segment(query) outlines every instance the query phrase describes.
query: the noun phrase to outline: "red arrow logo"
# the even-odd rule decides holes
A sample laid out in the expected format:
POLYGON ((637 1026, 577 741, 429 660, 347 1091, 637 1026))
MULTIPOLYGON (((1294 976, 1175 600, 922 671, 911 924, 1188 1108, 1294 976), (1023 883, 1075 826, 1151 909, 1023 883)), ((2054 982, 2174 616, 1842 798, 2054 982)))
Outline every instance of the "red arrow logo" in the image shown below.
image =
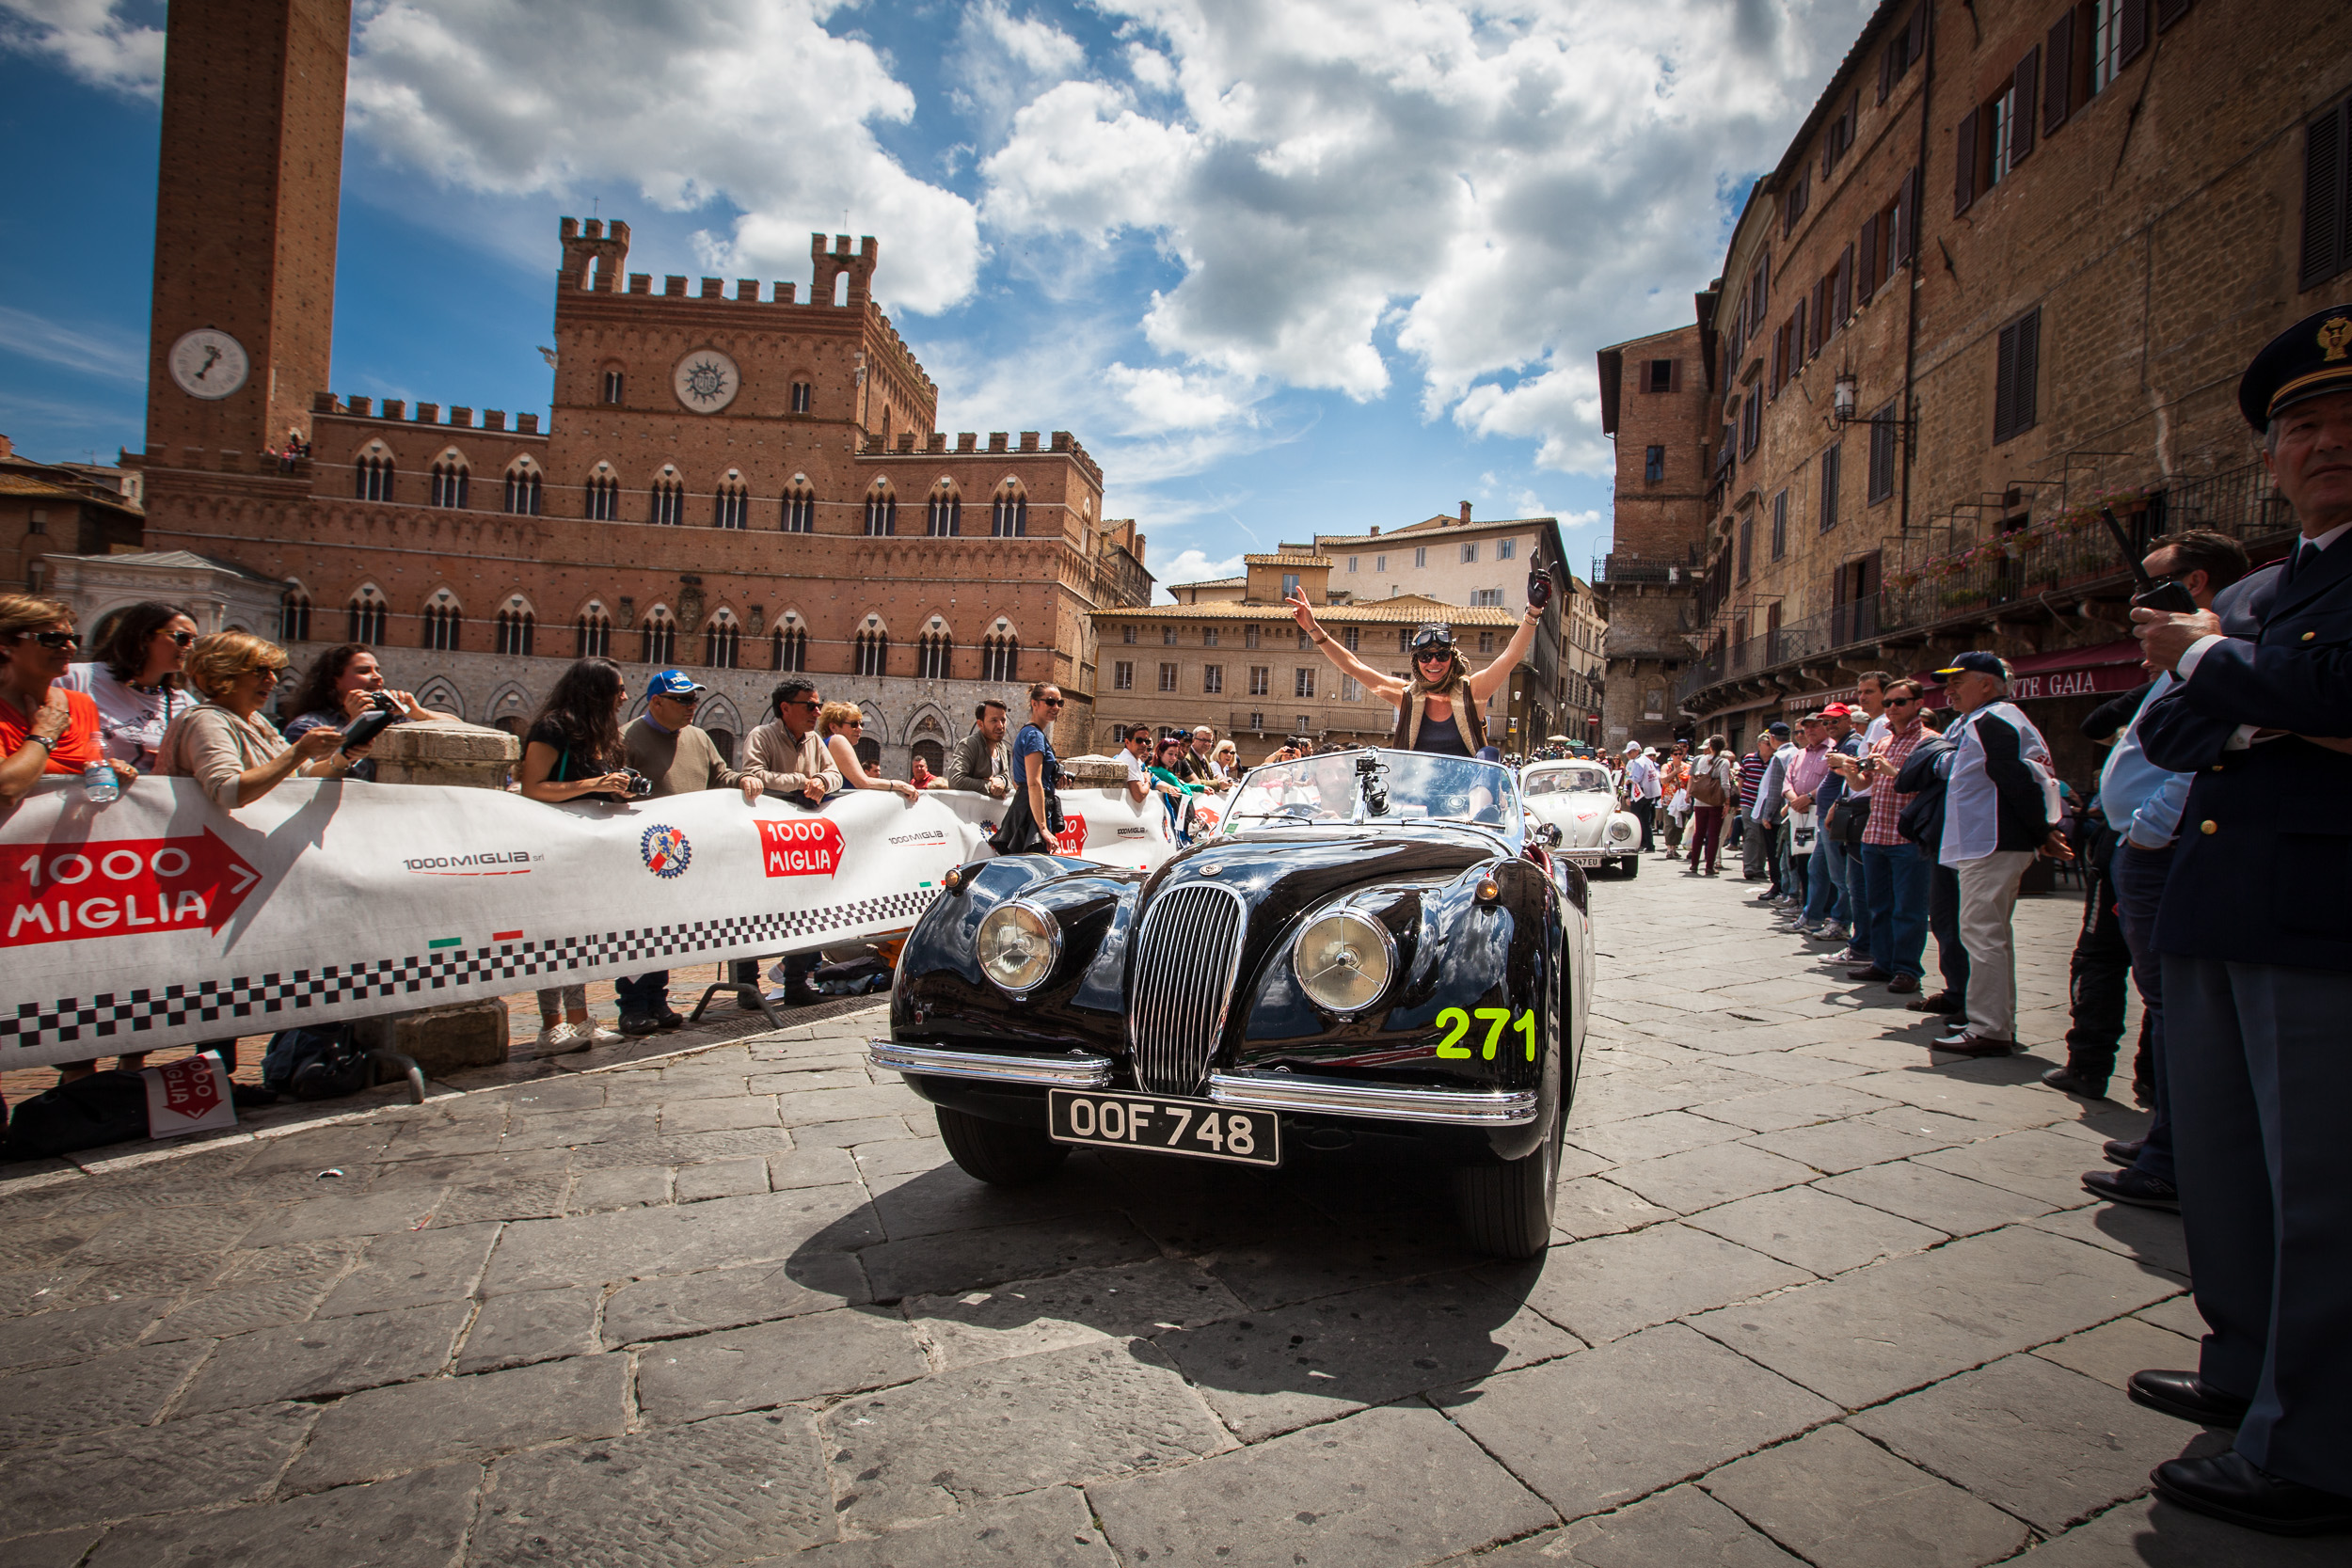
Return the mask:
POLYGON ((0 911, 6 911, 0 946, 21 946, 54 941, 87 940, 201 927, 218 932, 262 878, 208 828, 197 835, 90 842, 72 847, 13 846, 0 855, 0 911))

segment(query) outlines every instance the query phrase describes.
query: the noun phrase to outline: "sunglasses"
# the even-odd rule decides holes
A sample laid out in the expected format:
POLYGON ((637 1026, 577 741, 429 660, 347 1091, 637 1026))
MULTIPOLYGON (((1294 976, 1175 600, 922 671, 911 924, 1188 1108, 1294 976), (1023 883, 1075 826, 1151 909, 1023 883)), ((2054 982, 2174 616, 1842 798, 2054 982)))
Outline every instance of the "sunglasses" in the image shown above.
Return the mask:
POLYGON ((32 633, 20 634, 20 641, 31 641, 45 648, 56 650, 74 648, 80 646, 80 640, 76 632, 43 631, 32 633))
POLYGON ((1917 705, 1922 699, 1915 697, 1897 697, 1885 699, 1884 705, 1890 707, 1906 707, 1917 705))
POLYGON ((1453 649, 1449 645, 1433 648, 1417 649, 1414 656, 1416 662, 1451 662, 1453 657, 1453 649))
POLYGON ((1065 699, 1057 697, 1054 698, 1040 699, 1041 705, 1057 709, 1065 705, 1065 699))
POLYGON ((852 728, 861 729, 865 726, 862 720, 842 721, 834 726, 838 729, 849 729, 852 728))
POLYGON ((161 634, 167 636, 177 645, 182 648, 191 647, 198 639, 198 634, 193 632, 169 632, 161 634))

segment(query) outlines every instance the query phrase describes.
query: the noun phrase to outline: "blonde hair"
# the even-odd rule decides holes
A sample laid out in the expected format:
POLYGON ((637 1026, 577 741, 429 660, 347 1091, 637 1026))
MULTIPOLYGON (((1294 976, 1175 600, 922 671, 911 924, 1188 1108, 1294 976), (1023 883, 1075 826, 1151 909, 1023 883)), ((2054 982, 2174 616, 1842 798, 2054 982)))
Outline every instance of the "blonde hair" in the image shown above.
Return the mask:
POLYGON ((199 638, 192 646, 185 661, 185 672, 192 684, 206 697, 217 702, 238 677, 256 668, 286 669, 289 657, 277 645, 258 636, 241 631, 225 631, 199 638))
POLYGON ((28 594, 0 594, 0 635, 18 637, 48 628, 59 622, 73 626, 75 618, 70 607, 57 600, 28 594))
POLYGON ((818 718, 819 738, 830 738, 842 724, 853 721, 863 723, 865 717, 862 708, 856 705, 849 702, 836 701, 825 703, 820 708, 818 718))

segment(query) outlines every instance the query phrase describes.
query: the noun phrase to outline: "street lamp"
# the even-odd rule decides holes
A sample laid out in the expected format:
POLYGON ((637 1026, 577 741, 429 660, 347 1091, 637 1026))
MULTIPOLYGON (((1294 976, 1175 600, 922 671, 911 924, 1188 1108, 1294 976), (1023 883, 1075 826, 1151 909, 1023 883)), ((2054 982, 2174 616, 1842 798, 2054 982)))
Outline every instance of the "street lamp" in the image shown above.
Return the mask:
POLYGON ((1858 379, 1853 370, 1848 369, 1840 372, 1833 385, 1833 418, 1841 426, 1853 422, 1858 405, 1858 379))

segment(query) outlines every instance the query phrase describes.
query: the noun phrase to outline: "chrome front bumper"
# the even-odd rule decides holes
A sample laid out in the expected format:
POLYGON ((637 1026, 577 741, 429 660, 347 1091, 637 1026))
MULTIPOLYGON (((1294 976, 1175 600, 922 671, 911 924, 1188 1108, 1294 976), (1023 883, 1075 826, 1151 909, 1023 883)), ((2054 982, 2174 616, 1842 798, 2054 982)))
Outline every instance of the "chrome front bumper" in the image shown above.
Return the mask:
POLYGON ((1549 850, 1554 857, 1586 869, 1597 867, 1606 859, 1614 858, 1613 852, 1597 848, 1562 848, 1549 850))
POLYGON ((1090 1088, 1109 1085, 1114 1064, 1111 1058, 1094 1054, 1037 1055, 954 1051, 870 1038, 868 1062, 876 1068, 920 1075, 954 1077, 1004 1084, 1054 1087, 1090 1088))
MULTIPOLYGON (((1211 1073, 1207 1099, 1236 1108, 1437 1125, 1499 1127, 1528 1125, 1537 1119, 1541 1103, 1537 1089, 1483 1091, 1378 1085, 1287 1073, 1243 1071, 1211 1073)), ((901 1072, 1040 1087, 1099 1088, 1110 1085, 1113 1059, 1089 1053, 1055 1056, 957 1051, 870 1039, 869 1061, 875 1067, 901 1072)))

